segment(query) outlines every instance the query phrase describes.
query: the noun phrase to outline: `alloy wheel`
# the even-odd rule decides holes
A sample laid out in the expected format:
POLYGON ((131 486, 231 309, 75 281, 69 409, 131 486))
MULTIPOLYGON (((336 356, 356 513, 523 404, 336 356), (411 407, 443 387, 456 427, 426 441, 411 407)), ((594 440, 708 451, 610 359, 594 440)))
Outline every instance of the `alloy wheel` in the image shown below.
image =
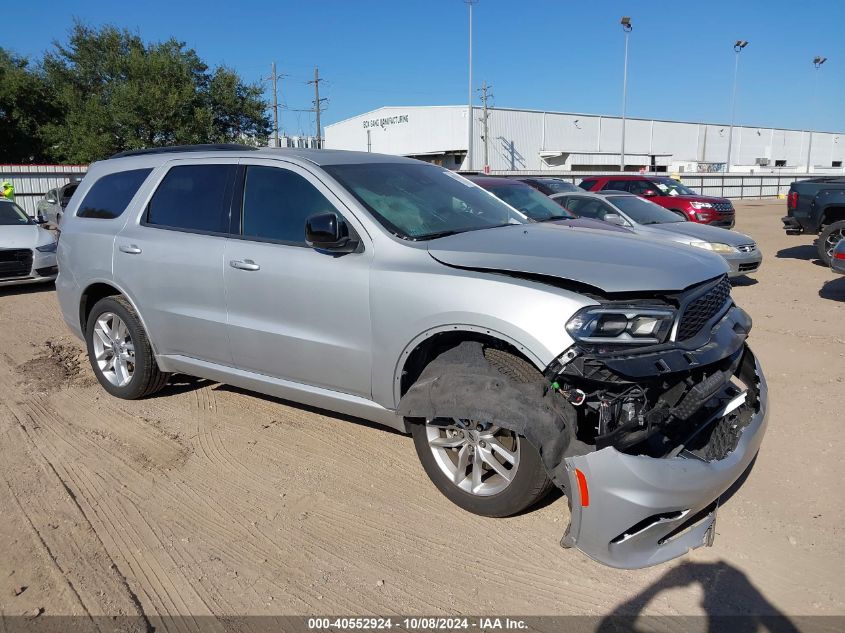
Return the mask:
POLYGON ((135 369, 135 351, 133 342, 127 326, 120 317, 111 312, 105 312, 98 317, 93 329, 92 342, 97 366, 102 375, 112 384, 118 387, 126 386, 132 379, 135 369))
POLYGON ((444 425, 445 420, 438 420, 441 424, 428 421, 426 425, 426 436, 428 444, 438 466, 451 482, 463 491, 476 496, 490 496, 500 493, 508 487, 516 476, 520 460, 520 437, 512 431, 489 423, 454 418, 444 425))
POLYGON ((832 257, 833 251, 837 245, 841 240, 845 239, 845 229, 839 229, 841 230, 834 231, 827 237, 825 245, 826 252, 828 257, 832 257))

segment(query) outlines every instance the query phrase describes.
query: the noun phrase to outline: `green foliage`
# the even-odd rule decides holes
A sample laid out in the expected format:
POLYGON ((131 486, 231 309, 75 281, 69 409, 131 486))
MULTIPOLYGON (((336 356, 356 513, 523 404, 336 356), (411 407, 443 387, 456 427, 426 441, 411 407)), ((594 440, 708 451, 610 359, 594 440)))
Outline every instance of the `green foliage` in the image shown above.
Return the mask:
POLYGON ((31 70, 26 59, 15 56, 0 47, 0 163, 18 163, 43 162, 49 158, 50 154, 49 148, 41 132, 43 126, 55 120, 59 115, 59 109, 51 95, 42 75, 31 70))
POLYGON ((43 84, 57 105, 59 116, 49 117, 38 124, 38 136, 50 140, 49 154, 55 160, 74 163, 87 163, 127 149, 182 144, 225 142, 265 143, 270 127, 260 86, 245 84, 234 71, 221 67, 210 70, 193 49, 174 39, 159 43, 146 43, 136 34, 111 26, 96 29, 77 23, 72 29, 66 44, 55 43, 53 51, 47 53, 38 72, 30 74, 43 84))

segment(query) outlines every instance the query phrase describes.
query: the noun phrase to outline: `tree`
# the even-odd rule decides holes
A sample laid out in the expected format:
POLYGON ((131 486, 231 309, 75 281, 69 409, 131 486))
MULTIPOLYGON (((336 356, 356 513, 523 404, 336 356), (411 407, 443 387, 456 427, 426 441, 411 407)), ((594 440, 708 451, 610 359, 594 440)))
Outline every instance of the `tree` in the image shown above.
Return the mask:
POLYGON ((50 152, 48 145, 41 132, 43 126, 55 120, 59 115, 59 110, 41 73, 30 68, 27 60, 0 48, 0 122, 0 163, 19 163, 42 162, 48 159, 50 152))
POLYGON ((220 67, 211 72, 194 50, 174 38, 160 43, 145 44, 139 36, 113 26, 96 29, 77 23, 73 27, 67 44, 54 44, 55 50, 46 55, 43 64, 46 80, 63 111, 62 120, 46 126, 45 134, 53 140, 55 155, 64 161, 86 163, 124 150, 167 145, 233 141, 263 143, 269 134, 270 124, 260 86, 247 84, 232 70, 220 67))

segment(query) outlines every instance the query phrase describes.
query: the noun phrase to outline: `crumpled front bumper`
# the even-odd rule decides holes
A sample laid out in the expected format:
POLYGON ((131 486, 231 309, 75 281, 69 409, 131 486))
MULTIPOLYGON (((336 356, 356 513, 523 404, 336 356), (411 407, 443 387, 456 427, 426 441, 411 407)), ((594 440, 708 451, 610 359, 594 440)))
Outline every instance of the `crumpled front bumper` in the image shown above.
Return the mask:
POLYGON ((660 459, 624 454, 610 447, 585 455, 569 457, 565 460, 569 480, 571 523, 561 543, 565 547, 577 548, 598 562, 618 568, 640 568, 658 564, 685 554, 690 550, 712 542, 716 507, 719 497, 741 477, 756 456, 767 424, 767 386, 759 364, 755 358, 754 363, 759 392, 759 407, 742 433, 735 449, 724 459, 711 462, 680 456, 660 459), (708 512, 699 522, 677 531, 702 511, 708 512))

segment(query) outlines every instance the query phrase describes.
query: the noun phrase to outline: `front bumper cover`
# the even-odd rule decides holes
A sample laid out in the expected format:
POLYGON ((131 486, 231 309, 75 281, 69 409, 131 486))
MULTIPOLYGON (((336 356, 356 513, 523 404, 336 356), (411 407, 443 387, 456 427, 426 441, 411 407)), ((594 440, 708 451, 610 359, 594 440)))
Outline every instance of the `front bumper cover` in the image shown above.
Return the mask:
POLYGON ((683 455, 662 459, 624 454, 610 447, 589 454, 567 457, 565 463, 569 479, 571 523, 561 543, 565 547, 575 547, 596 561, 618 568, 641 568, 665 562, 712 541, 716 505, 720 496, 742 476, 756 456, 767 424, 767 386, 759 364, 753 356, 758 405, 733 451, 722 460, 709 462, 683 455), (582 484, 592 491, 585 506, 581 497, 582 484), (684 525, 703 511, 708 514, 697 523, 684 525), (584 478, 580 483, 576 468, 584 478))

